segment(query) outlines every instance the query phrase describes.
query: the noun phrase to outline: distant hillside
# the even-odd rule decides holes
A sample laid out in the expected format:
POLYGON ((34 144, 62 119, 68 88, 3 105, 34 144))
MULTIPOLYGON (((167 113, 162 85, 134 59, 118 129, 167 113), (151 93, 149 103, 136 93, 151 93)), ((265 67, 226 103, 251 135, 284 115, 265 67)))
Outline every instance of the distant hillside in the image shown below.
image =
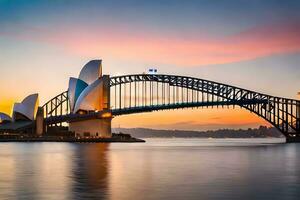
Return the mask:
POLYGON ((195 131, 173 130, 161 130, 141 128, 134 128, 130 129, 122 128, 117 128, 113 129, 114 134, 120 132, 130 134, 134 137, 141 138, 169 138, 173 137, 180 138, 260 138, 273 137, 277 138, 284 137, 276 128, 270 128, 263 126, 258 127, 260 128, 252 129, 251 128, 247 129, 234 130, 232 129, 224 129, 212 131, 195 131))

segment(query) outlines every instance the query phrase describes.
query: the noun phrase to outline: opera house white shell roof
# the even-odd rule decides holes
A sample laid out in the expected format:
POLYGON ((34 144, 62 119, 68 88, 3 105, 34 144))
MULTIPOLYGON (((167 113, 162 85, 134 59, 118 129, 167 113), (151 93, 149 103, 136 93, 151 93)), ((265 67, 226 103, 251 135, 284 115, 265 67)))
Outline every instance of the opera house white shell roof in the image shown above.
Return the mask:
POLYGON ((12 118, 8 115, 4 113, 0 112, 0 124, 6 122, 11 122, 12 120, 12 118))
POLYGON ((13 109, 13 119, 14 121, 22 119, 23 120, 34 120, 36 115, 39 103, 38 96, 38 94, 33 94, 28 96, 20 103, 15 103, 13 109))
POLYGON ((83 67, 79 75, 79 79, 85 82, 90 85, 91 84, 95 81, 100 77, 102 76, 102 60, 91 60, 83 67))
POLYGON ((75 113, 81 110, 89 111, 94 110, 101 110, 100 105, 101 96, 102 92, 101 90, 103 82, 101 79, 99 79, 97 80, 86 88, 80 95, 77 101, 76 102, 74 109, 74 113, 75 113))
POLYGON ((92 60, 87 63, 82 69, 79 75, 79 79, 70 77, 69 84, 68 93, 71 110, 74 114, 81 110, 86 111, 93 111, 101 109, 100 107, 101 91, 102 82, 100 78, 102 75, 102 60, 92 60))
POLYGON ((69 84, 68 93, 70 105, 71 110, 73 110, 76 102, 79 96, 82 92, 88 85, 88 84, 81 80, 76 78, 71 77, 69 80, 69 84))

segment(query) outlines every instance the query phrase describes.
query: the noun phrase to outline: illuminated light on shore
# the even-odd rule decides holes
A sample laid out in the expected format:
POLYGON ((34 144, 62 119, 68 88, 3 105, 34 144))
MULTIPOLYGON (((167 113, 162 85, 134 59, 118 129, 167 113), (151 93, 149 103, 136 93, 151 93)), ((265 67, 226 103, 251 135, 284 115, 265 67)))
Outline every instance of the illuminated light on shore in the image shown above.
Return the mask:
POLYGON ((113 115, 109 112, 105 113, 104 113, 100 116, 103 118, 111 118, 112 116, 113 115))

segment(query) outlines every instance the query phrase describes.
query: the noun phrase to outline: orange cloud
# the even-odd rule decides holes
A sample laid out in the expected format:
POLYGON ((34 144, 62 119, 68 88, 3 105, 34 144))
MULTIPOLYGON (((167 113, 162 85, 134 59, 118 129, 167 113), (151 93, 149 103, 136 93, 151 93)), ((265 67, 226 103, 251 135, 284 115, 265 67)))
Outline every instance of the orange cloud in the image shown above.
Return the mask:
POLYGON ((140 30, 120 30, 116 28, 106 27, 101 27, 101 29, 84 27, 80 27, 65 28, 60 31, 52 31, 33 28, 26 31, 17 36, 21 38, 38 40, 63 47, 69 52, 77 54, 80 56, 91 57, 99 57, 112 58, 120 60, 150 62, 154 62, 160 64, 173 64, 183 66, 196 66, 217 64, 221 64, 253 59, 260 57, 283 53, 298 52, 300 49, 300 23, 296 22, 292 23, 276 23, 262 26, 258 26, 237 34, 221 38, 201 37, 192 37, 187 34, 182 36, 170 35, 163 33, 153 34, 140 30))

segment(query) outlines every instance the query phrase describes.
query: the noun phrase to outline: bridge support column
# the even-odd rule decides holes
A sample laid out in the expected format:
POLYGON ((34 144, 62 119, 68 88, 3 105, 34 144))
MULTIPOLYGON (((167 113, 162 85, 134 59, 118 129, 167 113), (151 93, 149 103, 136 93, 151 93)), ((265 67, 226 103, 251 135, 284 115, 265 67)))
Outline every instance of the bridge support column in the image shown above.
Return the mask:
POLYGON ((37 116, 36 114, 36 119, 35 134, 40 135, 42 135, 43 134, 45 130, 44 129, 44 111, 42 107, 38 107, 37 116))
POLYGON ((295 121, 296 133, 290 134, 286 136, 286 142, 289 143, 300 143, 300 103, 298 100, 296 103, 296 119, 295 121))
POLYGON ((70 131, 75 133, 76 136, 85 137, 94 137, 109 138, 112 136, 111 133, 111 122, 112 118, 110 116, 109 118, 97 119, 93 119, 81 121, 73 122, 69 123, 69 129, 70 131))

